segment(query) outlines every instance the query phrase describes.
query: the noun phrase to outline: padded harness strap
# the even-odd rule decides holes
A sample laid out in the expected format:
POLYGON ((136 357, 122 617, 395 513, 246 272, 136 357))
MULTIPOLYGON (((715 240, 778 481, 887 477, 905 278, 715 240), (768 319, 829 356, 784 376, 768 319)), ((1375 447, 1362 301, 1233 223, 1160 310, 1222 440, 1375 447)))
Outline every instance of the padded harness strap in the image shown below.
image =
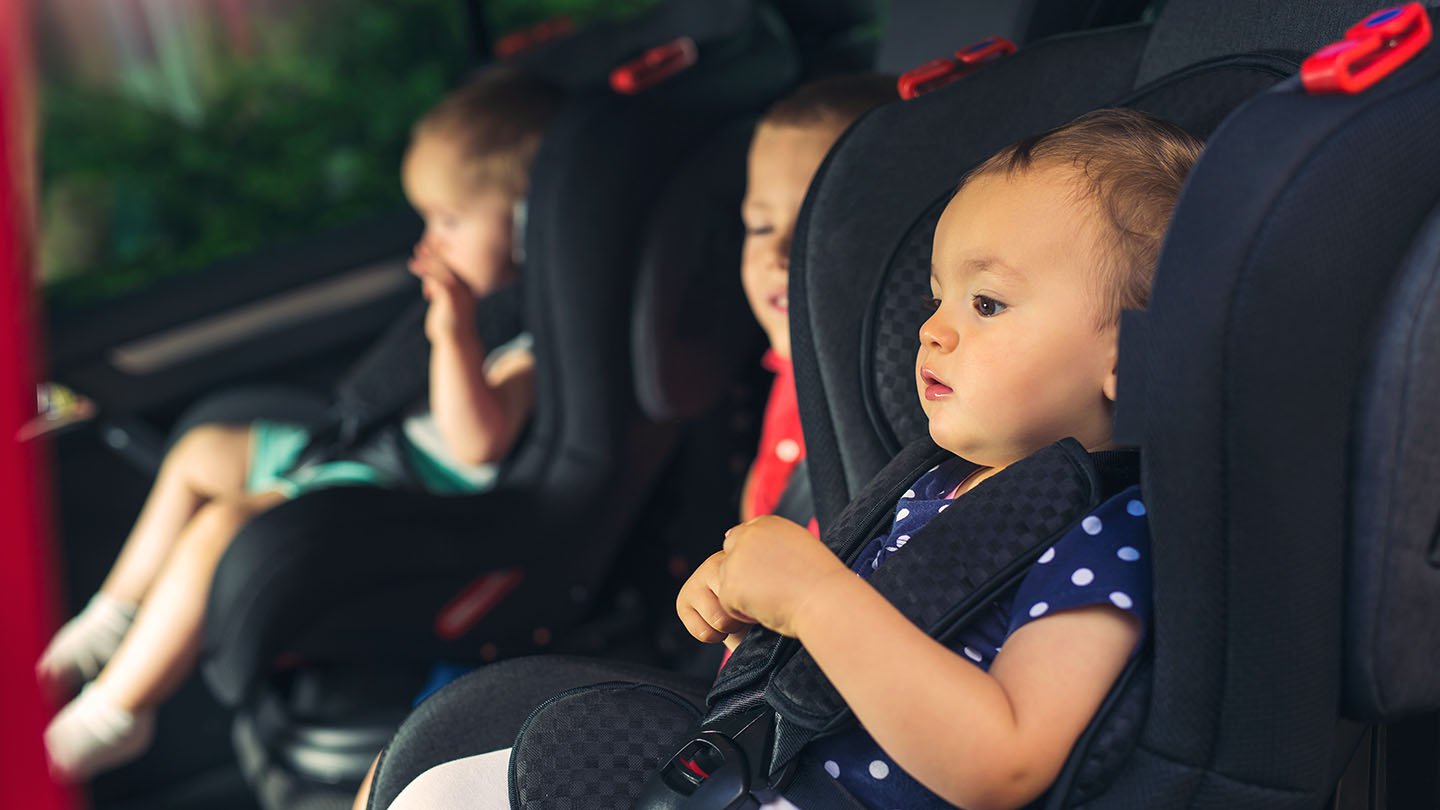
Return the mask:
MULTIPOLYGON (((1075 440, 1066 439, 1038 452, 986 480, 918 532, 904 554, 895 556, 868 581, 909 619, 939 641, 945 641, 1006 588, 1014 584, 1054 540, 1101 502, 1106 489, 1095 462, 1075 440)), ((769 704, 777 716, 768 774, 778 776, 810 740, 846 727, 853 720, 849 708, 807 652, 794 641, 763 634, 746 657, 739 652, 752 642, 748 638, 726 667, 711 694, 711 711, 707 724, 769 704)), ((830 544, 849 561, 885 525, 901 492, 946 455, 926 439, 907 448, 840 518, 830 544)), ((1130 460, 1130 479, 1134 477, 1133 453, 1130 460)))
MULTIPOLYGON (((369 438, 374 431, 424 395, 428 386, 430 345, 423 328, 428 306, 425 302, 419 302, 403 313, 375 344, 355 363, 336 387, 329 419, 312 432, 310 442, 297 459, 296 467, 331 459, 369 438)), ((517 283, 508 285, 477 301, 476 326, 486 350, 502 345, 523 331, 521 316, 521 286, 517 283)))

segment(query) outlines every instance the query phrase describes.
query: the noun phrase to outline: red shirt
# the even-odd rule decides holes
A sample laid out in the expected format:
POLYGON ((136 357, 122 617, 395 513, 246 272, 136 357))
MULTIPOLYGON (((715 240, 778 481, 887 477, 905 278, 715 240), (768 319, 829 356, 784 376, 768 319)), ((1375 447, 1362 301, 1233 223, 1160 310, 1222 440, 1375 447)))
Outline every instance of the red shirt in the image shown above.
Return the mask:
POLYGON ((795 467, 806 455, 800 420, 792 361, 781 357, 772 349, 767 352, 762 361, 765 367, 776 374, 767 402, 758 453, 751 467, 748 494, 747 515, 770 515, 779 502, 795 467))

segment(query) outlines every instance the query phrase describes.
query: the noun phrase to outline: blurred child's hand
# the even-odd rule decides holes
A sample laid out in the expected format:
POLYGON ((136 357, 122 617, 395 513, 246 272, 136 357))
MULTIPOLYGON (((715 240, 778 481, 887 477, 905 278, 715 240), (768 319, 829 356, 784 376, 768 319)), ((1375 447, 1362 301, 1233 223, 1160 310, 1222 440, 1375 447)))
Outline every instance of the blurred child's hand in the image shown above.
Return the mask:
POLYGON ((422 241, 417 246, 408 266, 410 272, 422 280, 422 295, 430 302, 425 323, 426 336, 432 341, 466 335, 474 336, 475 297, 469 287, 422 241))
POLYGON ((730 614, 722 607, 717 594, 717 575, 726 553, 722 551, 713 555, 700 565, 682 587, 677 597, 676 605, 677 613, 688 631, 698 640, 705 643, 727 642, 729 647, 729 639, 741 636, 754 623, 747 619, 730 614))
POLYGON ((796 620, 804 605, 838 577, 854 575, 837 557, 806 529, 790 521, 772 516, 761 516, 735 527, 726 534, 723 554, 718 565, 716 593, 724 613, 746 618, 787 636, 797 636, 796 620))

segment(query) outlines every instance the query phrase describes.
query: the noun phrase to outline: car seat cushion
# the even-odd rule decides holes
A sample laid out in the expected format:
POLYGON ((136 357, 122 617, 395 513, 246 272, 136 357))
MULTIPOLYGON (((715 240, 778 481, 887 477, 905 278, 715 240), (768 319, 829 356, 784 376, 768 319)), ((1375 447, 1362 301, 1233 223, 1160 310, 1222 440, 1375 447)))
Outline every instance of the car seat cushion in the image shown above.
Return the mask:
POLYGON ((1346 698, 1352 712, 1374 720, 1440 708, 1440 683, 1433 675, 1440 667, 1440 635, 1433 618, 1440 613, 1440 483, 1440 208, 1436 208, 1419 234, 1389 296, 1372 355, 1369 384, 1363 390, 1355 436, 1356 480, 1349 553, 1346 631, 1346 698))

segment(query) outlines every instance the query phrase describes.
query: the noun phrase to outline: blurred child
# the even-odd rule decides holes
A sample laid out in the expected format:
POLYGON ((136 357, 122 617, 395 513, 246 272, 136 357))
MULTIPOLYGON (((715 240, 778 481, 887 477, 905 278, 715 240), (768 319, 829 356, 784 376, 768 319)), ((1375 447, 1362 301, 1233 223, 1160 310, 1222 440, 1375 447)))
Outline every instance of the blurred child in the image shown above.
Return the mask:
MULTIPOLYGON (((762 362, 776 375, 767 402, 760 445, 748 473, 741 501, 742 521, 774 510, 804 452, 789 346, 787 297, 789 250, 795 223, 811 179, 833 143, 848 126, 873 107, 898 98, 893 77, 859 74, 816 81, 802 86, 770 107, 760 121, 749 150, 746 194, 740 211, 747 232, 742 253, 741 279, 749 305, 771 344, 762 362)), ((363 809, 374 769, 359 790, 355 807, 363 809)), ((684 617, 693 634, 698 617, 684 617)))
POLYGON ((302 427, 266 422, 243 425, 204 425, 186 433, 167 455, 153 489, 111 573, 83 611, 59 630, 36 667, 39 678, 55 687, 72 687, 94 678, 56 717, 44 734, 52 769, 60 779, 82 780, 140 756, 152 742, 156 706, 175 691, 192 670, 197 656, 209 586, 218 562, 238 530, 253 516, 310 490, 343 485, 420 488, 437 493, 476 492, 488 487, 531 412, 535 395, 533 354, 524 333, 501 346, 485 346, 476 329, 476 302, 517 279, 512 216, 527 192, 530 165, 559 98, 553 89, 516 73, 495 69, 451 94, 416 124, 403 166, 404 191, 426 226, 409 264, 429 302, 423 328, 431 345, 428 396, 398 419, 399 454, 359 447, 320 462, 295 465, 312 438, 302 427))
POLYGON ((792 471, 805 456, 789 343, 788 287, 789 253, 796 221, 811 180, 831 147, 845 129, 869 109, 898 98, 893 77, 860 74, 822 80, 806 84, 774 104, 762 117, 750 146, 746 190, 741 212, 746 231, 740 272, 748 303, 771 344, 762 362, 776 375, 767 403, 760 445, 747 477, 741 504, 742 521, 773 512, 788 484, 792 471))

